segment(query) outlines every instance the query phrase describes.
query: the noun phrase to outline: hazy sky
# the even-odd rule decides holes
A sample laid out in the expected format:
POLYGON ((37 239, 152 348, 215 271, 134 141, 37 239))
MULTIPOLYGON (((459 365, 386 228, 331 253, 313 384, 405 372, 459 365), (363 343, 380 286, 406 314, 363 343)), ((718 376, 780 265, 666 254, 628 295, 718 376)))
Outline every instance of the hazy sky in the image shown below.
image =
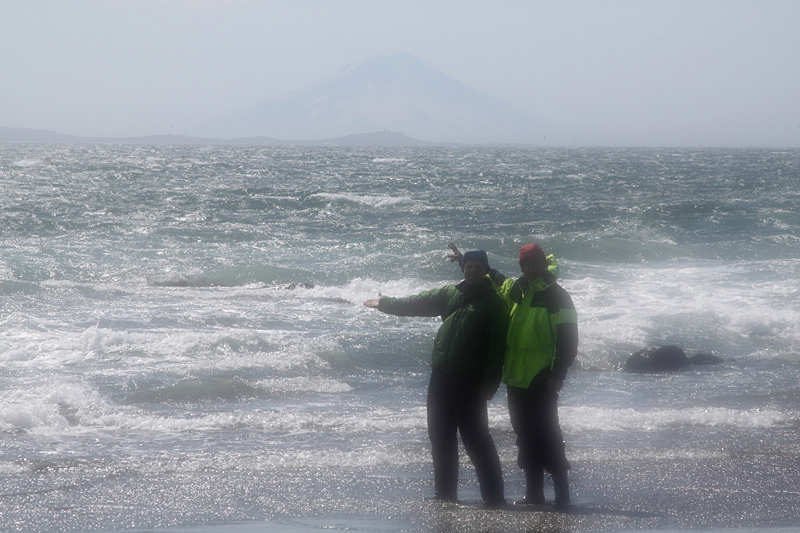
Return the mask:
POLYGON ((188 128, 270 98, 306 87, 349 65, 374 56, 406 52, 475 88, 572 131, 577 144, 610 145, 800 146, 800 3, 796 0, 629 0, 579 1, 365 0, 0 0, 0 126, 48 129, 76 135, 118 136, 181 133, 188 128))

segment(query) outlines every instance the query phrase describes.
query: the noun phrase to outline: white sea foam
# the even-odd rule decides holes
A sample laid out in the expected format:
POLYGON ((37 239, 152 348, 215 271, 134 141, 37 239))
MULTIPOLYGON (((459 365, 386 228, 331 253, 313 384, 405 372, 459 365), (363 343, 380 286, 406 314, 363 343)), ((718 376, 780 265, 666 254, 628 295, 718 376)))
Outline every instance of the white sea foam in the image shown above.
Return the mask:
POLYGON ((86 419, 96 420, 109 406, 95 391, 75 380, 56 384, 34 385, 3 393, 0 411, 0 431, 11 432, 22 430, 33 433, 52 435, 75 429, 79 431, 86 428, 79 420, 86 419))
POLYGON ((352 203, 372 207, 379 208, 390 207, 398 205, 411 204, 416 202, 409 197, 405 196, 397 197, 389 196, 361 195, 341 193, 320 193, 312 195, 312 197, 322 199, 327 201, 336 202, 352 203))
POLYGON ((561 420, 566 430, 575 432, 592 431, 657 431, 671 428, 690 427, 712 428, 717 427, 727 427, 752 429, 791 425, 800 421, 800 412, 784 412, 772 409, 761 409, 743 410, 719 407, 695 407, 683 409, 661 409, 639 410, 633 408, 621 409, 613 409, 582 406, 580 407, 561 407, 560 412, 561 420))
POLYGON ((13 163, 12 162, 12 166, 16 167, 27 168, 38 166, 42 164, 42 161, 37 159, 23 159, 25 160, 20 160, 13 163))
POLYGON ((453 281, 432 282, 414 278, 398 279, 382 281, 368 278, 357 278, 350 280, 345 286, 325 286, 309 289, 308 292, 319 297, 349 302, 360 305, 367 299, 376 298, 379 294, 387 296, 399 297, 417 294, 424 291, 440 287, 453 281))
POLYGON ((257 453, 248 454, 227 452, 194 454, 162 461, 129 461, 128 467, 138 472, 162 475, 166 473, 190 473, 216 471, 239 472, 254 472, 278 469, 311 469, 371 468, 385 466, 401 468, 407 465, 429 464, 430 458, 426 450, 377 441, 368 441, 358 445, 349 445, 344 449, 328 448, 323 454, 313 447, 294 447, 289 454, 284 447, 271 448, 267 445, 262 446, 257 453))
POLYGON ((800 356, 794 347, 800 344, 800 309, 792 305, 775 306, 777 302, 797 293, 798 289, 790 285, 791 276, 781 279, 759 279, 758 267, 751 264, 731 264, 709 263, 705 265, 687 267, 679 264, 629 267, 578 267, 577 271, 586 270, 587 276, 564 280, 563 285, 569 290, 578 309, 581 332, 581 352, 587 363, 602 368, 616 367, 632 352, 647 345, 676 344, 692 351, 712 351, 731 357, 755 355, 762 358, 784 358, 800 361, 800 356), (756 342, 758 338, 769 339, 770 349, 766 350, 756 342))
POLYGON ((353 390, 352 386, 346 383, 336 380, 320 377, 315 377, 301 377, 279 378, 258 381, 256 385, 268 393, 283 392, 322 393, 338 393, 349 392, 353 390))
POLYGON ((570 446, 569 451, 569 460, 577 462, 581 461, 598 462, 618 461, 625 463, 638 463, 642 464, 657 461, 669 461, 673 462, 686 461, 692 462, 705 461, 726 457, 729 453, 723 448, 705 449, 670 447, 666 448, 662 447, 643 446, 639 447, 628 447, 624 449, 599 445, 594 441, 591 446, 586 447, 570 446))
POLYGON ((69 332, 58 331, 26 334, 25 338, 5 339, 6 348, 0 358, 21 368, 58 371, 66 365, 75 365, 91 373, 118 375, 137 374, 155 365, 156 370, 184 373, 221 371, 249 366, 284 371, 293 369, 328 368, 329 364, 319 354, 334 352, 340 349, 334 339, 326 337, 304 338, 293 332, 282 330, 231 329, 209 330, 123 330, 93 326, 81 331, 69 332))
POLYGON ((375 158, 371 161, 374 163, 404 163, 408 160, 405 158, 399 158, 386 157, 382 158, 375 158))
MULTIPOLYGON (((425 412, 423 406, 394 409, 383 407, 354 406, 344 411, 330 403, 322 402, 316 405, 306 402, 301 405, 283 404, 277 408, 252 408, 243 410, 233 407, 229 410, 198 416, 156 416, 135 406, 110 403, 84 382, 74 381, 52 385, 42 385, 2 395, 3 406, 0 410, 0 432, 24 431, 28 433, 56 437, 93 434, 106 438, 112 432, 120 435, 134 432, 142 434, 179 434, 189 432, 214 432, 246 428, 250 431, 264 432, 267 439, 285 440, 291 436, 321 434, 349 437, 382 434, 402 435, 407 432, 425 432, 425 412)), ((337 384, 329 380, 294 378, 280 383, 273 381, 256 383, 257 387, 268 388, 270 392, 290 392, 335 394, 350 391, 351 387, 341 383, 337 384)))

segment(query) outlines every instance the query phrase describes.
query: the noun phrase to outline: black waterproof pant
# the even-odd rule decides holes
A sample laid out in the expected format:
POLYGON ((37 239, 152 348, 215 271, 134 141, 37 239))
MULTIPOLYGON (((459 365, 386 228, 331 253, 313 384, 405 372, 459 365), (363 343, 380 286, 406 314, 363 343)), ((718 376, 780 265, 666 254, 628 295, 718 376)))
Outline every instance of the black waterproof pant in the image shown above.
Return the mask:
POLYGON ((436 499, 456 501, 459 463, 457 435, 459 431, 468 455, 475 467, 482 498, 488 504, 504 503, 504 494, 501 463, 492 438, 489 432, 487 402, 480 398, 478 385, 465 378, 445 373, 434 369, 431 376, 427 399, 427 413, 428 431, 432 446, 436 499))
POLYGON ((564 441, 559 422, 557 409, 558 393, 547 389, 547 379, 535 379, 527 389, 508 386, 508 402, 510 419, 517 438, 519 467, 525 471, 528 485, 526 498, 534 503, 543 501, 543 471, 546 470, 552 474, 555 491, 556 503, 569 504, 569 492, 567 476, 569 464, 566 458, 564 441))

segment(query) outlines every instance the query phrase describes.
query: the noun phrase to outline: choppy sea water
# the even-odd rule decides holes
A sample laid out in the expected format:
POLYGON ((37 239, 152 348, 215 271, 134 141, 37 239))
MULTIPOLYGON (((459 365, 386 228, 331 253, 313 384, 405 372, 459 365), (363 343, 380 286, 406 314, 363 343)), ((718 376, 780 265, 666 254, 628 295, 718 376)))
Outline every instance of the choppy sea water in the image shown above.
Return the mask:
MULTIPOLYGON (((800 528, 800 150, 431 148, 277 148, 0 145, 0 531, 316 529, 341 528, 380 531, 699 529, 800 528), (433 490, 424 405, 431 343, 438 319, 390 317, 361 306, 379 293, 400 296, 458 281, 461 272, 446 260, 447 242, 488 251, 491 265, 513 276, 520 245, 536 241, 556 256, 579 314, 580 348, 560 401, 576 512, 565 514, 446 508, 424 500, 433 490), (725 363, 664 375, 622 373, 625 358, 643 346, 675 343, 687 351, 717 354, 725 363)), ((502 390, 490 406, 491 427, 503 461, 508 499, 521 498, 524 488, 502 390)), ((467 500, 479 499, 472 467, 464 457, 460 495, 467 500)))

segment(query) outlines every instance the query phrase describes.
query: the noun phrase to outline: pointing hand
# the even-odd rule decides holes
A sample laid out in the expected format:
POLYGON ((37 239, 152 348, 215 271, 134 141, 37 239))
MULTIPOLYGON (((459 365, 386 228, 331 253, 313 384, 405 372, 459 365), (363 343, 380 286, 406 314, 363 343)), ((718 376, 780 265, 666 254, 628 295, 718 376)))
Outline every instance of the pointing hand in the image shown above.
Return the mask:
POLYGON ((371 308, 377 308, 379 304, 380 300, 382 296, 380 292, 378 294, 378 298, 376 299, 369 299, 364 302, 364 306, 371 308))

